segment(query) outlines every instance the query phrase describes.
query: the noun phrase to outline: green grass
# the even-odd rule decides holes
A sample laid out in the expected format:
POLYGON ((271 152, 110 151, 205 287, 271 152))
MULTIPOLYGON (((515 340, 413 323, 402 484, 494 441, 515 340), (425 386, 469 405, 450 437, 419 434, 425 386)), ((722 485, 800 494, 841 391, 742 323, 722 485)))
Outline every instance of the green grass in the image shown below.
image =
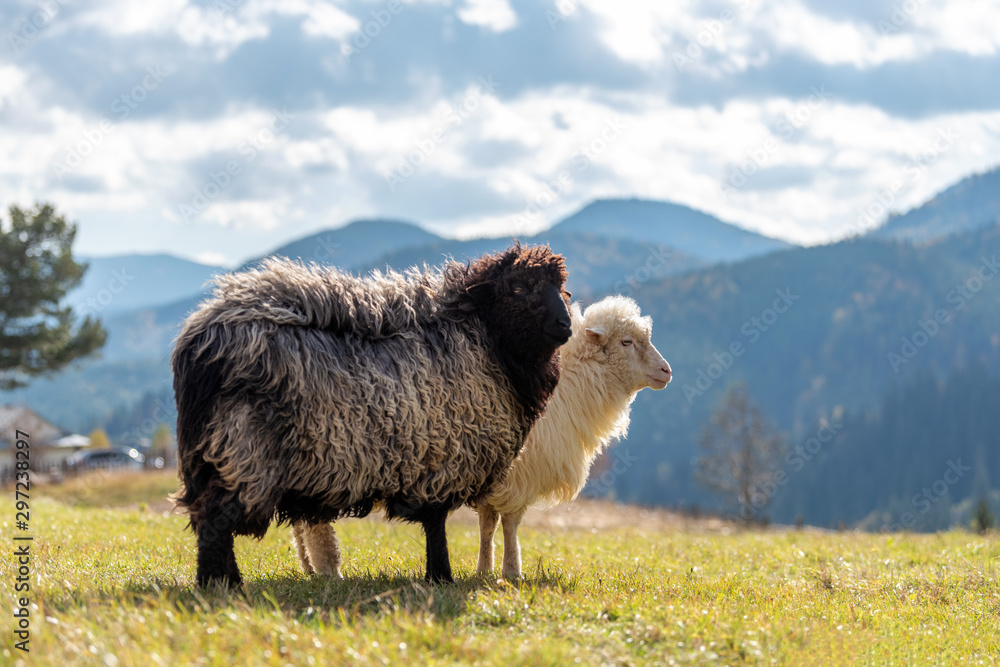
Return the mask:
MULTIPOLYGON (((32 499, 33 565, 31 654, 24 658, 5 631, 0 664, 23 658, 26 665, 120 664, 124 665, 449 664, 517 665, 684 664, 714 662, 721 664, 995 664, 1000 656, 1000 545, 995 538, 956 532, 932 535, 823 534, 815 532, 657 532, 626 528, 604 532, 522 530, 527 581, 519 587, 477 578, 474 573, 478 537, 475 525, 450 522, 449 539, 458 584, 431 586, 422 581, 423 541, 419 527, 349 519, 338 526, 346 557, 343 582, 302 575, 289 543, 289 529, 272 529, 262 542, 238 537, 237 557, 246 580, 245 595, 194 590, 195 548, 182 516, 162 514, 154 500, 175 486, 169 475, 92 481, 84 495, 69 484, 32 499)), ((14 604, 14 566, 4 558, 0 586, 6 605, 14 604)), ((10 517, 1 523, 5 546, 13 543, 10 517)))

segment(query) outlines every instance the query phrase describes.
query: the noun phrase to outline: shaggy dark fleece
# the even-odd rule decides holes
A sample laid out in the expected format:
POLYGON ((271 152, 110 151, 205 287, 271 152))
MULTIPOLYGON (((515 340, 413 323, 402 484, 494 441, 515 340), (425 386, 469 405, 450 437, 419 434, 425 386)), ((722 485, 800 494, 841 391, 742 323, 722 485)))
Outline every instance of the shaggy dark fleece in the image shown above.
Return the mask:
POLYGON ((451 580, 443 522, 450 510, 489 491, 503 477, 558 381, 557 348, 570 337, 564 259, 544 247, 523 247, 518 244, 504 252, 486 256, 466 265, 451 262, 441 271, 424 270, 357 278, 342 272, 283 261, 268 261, 262 269, 220 277, 214 296, 187 319, 171 358, 178 409, 178 443, 183 489, 176 495, 198 536, 198 582, 238 583, 240 576, 232 551, 232 534, 263 536, 272 520, 318 522, 368 513, 376 502, 385 502, 392 516, 422 523, 427 534, 428 578, 451 580))

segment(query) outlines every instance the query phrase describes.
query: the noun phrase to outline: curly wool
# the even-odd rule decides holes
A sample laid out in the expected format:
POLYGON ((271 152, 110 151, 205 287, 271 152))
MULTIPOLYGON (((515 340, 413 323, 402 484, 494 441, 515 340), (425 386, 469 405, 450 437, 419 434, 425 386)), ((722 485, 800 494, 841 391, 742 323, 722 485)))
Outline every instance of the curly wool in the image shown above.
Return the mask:
MULTIPOLYGON (((559 382, 544 412, 532 428, 521 451, 504 479, 486 497, 475 502, 481 515, 492 516, 493 524, 488 524, 480 553, 480 571, 492 570, 492 540, 497 515, 505 516, 505 576, 520 576, 520 550, 517 544, 517 524, 529 506, 536 504, 557 504, 574 500, 584 487, 594 460, 611 442, 627 436, 631 406, 639 390, 629 380, 632 370, 621 366, 621 358, 610 355, 587 337, 586 329, 600 330, 608 340, 617 341, 630 336, 640 348, 651 349, 652 318, 642 315, 638 305, 628 297, 610 296, 582 311, 577 303, 571 307, 573 334, 560 350, 561 365, 559 382)), ((323 572, 338 576, 341 559, 334 532, 329 525, 316 525, 305 529, 297 527, 296 544, 300 550, 308 548, 313 558, 336 564, 323 572)), ((304 571, 311 574, 314 570, 302 551, 299 559, 304 571)))
MULTIPOLYGON (((261 269, 219 278, 213 298, 189 318, 177 341, 173 357, 179 409, 179 436, 184 485, 177 502, 192 509, 208 478, 213 477, 246 508, 237 532, 262 535, 276 510, 279 520, 303 518, 327 521, 347 513, 365 514, 377 500, 390 499, 415 506, 464 503, 487 490, 503 475, 522 444, 534 414, 540 412, 558 377, 539 379, 532 405, 512 382, 482 321, 462 312, 464 291, 472 283, 489 278, 489 260, 468 266, 452 262, 441 271, 425 270, 357 278, 337 270, 303 266, 286 260, 268 260, 261 269), (186 384, 204 368, 211 377, 197 393, 186 384), (196 398, 214 394, 212 406, 202 406, 196 398), (206 424, 193 424, 201 414, 209 418, 206 424)), ((551 274, 564 280, 565 269, 559 256, 551 274)))
POLYGON ((572 306, 573 335, 561 349, 560 381, 545 411, 529 433, 524 446, 503 482, 487 497, 486 502, 501 514, 514 513, 536 503, 553 505, 573 501, 585 487, 593 461, 611 442, 626 437, 630 420, 630 408, 637 394, 631 387, 623 386, 616 375, 603 365, 602 350, 589 342, 585 333, 587 328, 601 328, 609 338, 634 337, 639 345, 650 342, 652 326, 651 317, 642 317, 637 303, 625 297, 613 296, 594 304, 581 313, 578 303, 572 306))

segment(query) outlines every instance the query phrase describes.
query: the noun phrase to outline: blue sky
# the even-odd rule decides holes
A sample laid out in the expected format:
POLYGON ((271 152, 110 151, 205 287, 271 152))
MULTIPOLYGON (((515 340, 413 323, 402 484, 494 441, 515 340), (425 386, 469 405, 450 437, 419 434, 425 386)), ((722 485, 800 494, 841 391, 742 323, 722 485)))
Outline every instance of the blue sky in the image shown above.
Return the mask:
POLYGON ((877 222, 885 210, 906 210, 966 175, 996 165, 1000 142, 1000 3, 985 0, 895 1, 746 0, 654 3, 631 0, 344 0, 151 0, 8 2, 0 6, 0 203, 53 202, 80 225, 78 251, 89 255, 165 251, 204 261, 232 263, 309 232, 372 216, 408 219, 446 235, 526 233, 540 230, 597 197, 635 196, 680 202, 766 234, 808 244, 839 238, 877 222))

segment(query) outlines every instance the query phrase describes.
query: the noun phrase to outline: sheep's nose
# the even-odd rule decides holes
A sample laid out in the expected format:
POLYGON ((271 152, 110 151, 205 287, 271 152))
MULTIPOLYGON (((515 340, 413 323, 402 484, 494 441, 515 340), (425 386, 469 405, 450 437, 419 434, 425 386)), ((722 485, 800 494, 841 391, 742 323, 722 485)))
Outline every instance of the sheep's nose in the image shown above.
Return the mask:
POLYGON ((571 325, 571 321, 566 317, 558 317, 544 328, 545 334, 549 337, 550 341, 557 345, 561 345, 567 342, 571 336, 572 332, 571 325))
POLYGON ((671 376, 672 374, 672 370, 668 362, 664 361, 664 363, 661 369, 667 376, 671 376))

